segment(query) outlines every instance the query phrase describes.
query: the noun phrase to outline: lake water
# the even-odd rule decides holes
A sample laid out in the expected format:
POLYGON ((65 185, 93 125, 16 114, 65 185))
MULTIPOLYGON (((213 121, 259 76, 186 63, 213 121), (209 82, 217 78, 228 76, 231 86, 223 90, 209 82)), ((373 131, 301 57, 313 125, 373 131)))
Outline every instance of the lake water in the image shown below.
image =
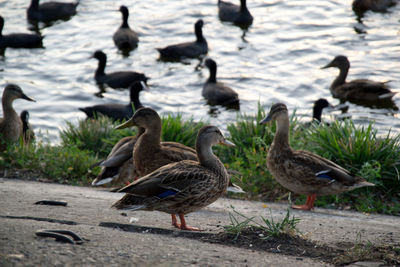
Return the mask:
MULTIPOLYGON (((19 112, 25 108, 30 112, 32 124, 36 132, 40 129, 53 142, 59 141, 59 130, 65 127, 66 120, 75 122, 86 117, 78 108, 102 103, 128 103, 128 90, 107 89, 102 98, 97 96, 99 89, 94 80, 94 72, 97 67, 97 60, 89 58, 95 50, 102 49, 108 56, 106 71, 131 70, 142 72, 152 78, 149 82, 150 90, 141 93, 142 104, 155 108, 159 113, 170 112, 180 112, 186 117, 206 120, 224 129, 228 123, 236 119, 237 111, 218 107, 211 108, 201 96, 202 86, 208 76, 208 69, 198 66, 199 59, 188 60, 183 63, 166 63, 158 60, 158 52, 154 49, 175 43, 194 40, 193 25, 197 19, 202 18, 205 23, 203 33, 209 44, 209 56, 218 63, 217 78, 237 91, 241 100, 240 112, 250 115, 256 113, 258 101, 267 106, 279 101, 286 103, 290 110, 297 109, 297 114, 309 120, 311 116, 313 100, 323 97, 335 105, 339 102, 330 95, 329 86, 338 73, 337 69, 320 69, 337 55, 347 55, 351 63, 348 80, 363 78, 385 81, 390 80, 391 89, 400 91, 400 5, 389 9, 388 13, 367 13, 360 24, 351 8, 351 0, 337 0, 248 1, 248 7, 254 18, 253 25, 246 31, 227 23, 221 23, 218 18, 216 0, 195 0, 189 1, 167 0, 139 1, 81 0, 77 15, 66 21, 60 21, 49 27, 42 27, 40 31, 44 36, 44 49, 7 49, 4 56, 0 58, 0 81, 1 91, 10 82, 20 85, 26 94, 37 99, 36 103, 20 100, 14 102, 15 109, 19 112), (129 25, 140 34, 140 46, 127 57, 122 55, 113 44, 112 36, 121 23, 121 14, 118 10, 122 3, 130 9, 129 25)), ((396 131, 400 125, 398 111, 390 109, 375 109, 349 104, 349 114, 357 124, 365 124, 370 120, 376 120, 376 125, 384 131, 390 128, 396 131)), ((2 0, 0 4, 0 13, 5 19, 4 34, 15 32, 29 32, 29 24, 26 19, 26 10, 30 0, 2 0)), ((325 114, 323 119, 329 120, 340 113, 325 114)), ((394 100, 400 107, 400 93, 394 100)))

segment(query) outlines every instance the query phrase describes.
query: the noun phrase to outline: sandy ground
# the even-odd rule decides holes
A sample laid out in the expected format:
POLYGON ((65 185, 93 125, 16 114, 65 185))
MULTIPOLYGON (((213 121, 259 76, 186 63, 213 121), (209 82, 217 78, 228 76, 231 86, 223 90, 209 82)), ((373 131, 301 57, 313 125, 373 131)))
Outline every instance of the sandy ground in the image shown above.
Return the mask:
MULTIPOLYGON (((184 231, 174 229, 171 225, 170 216, 166 213, 138 211, 124 213, 110 208, 111 204, 122 197, 122 193, 110 193, 103 189, 62 185, 10 179, 0 179, 0 266, 99 266, 103 265, 112 266, 123 265, 140 266, 322 266, 330 265, 316 259, 259 251, 249 244, 249 248, 239 248, 227 245, 212 244, 195 238, 187 238, 183 235, 184 231), (52 238, 36 237, 35 232, 41 229, 64 229, 73 231, 86 240, 80 245, 57 242, 52 238), (141 226, 137 232, 127 232, 117 228, 104 227, 107 223, 128 224, 141 226), (68 206, 33 205, 39 200, 58 200, 67 202, 68 206), (152 229, 161 229, 156 234, 152 229)), ((375 244, 400 244, 400 218, 374 214, 365 214, 348 211, 329 210, 316 208, 314 212, 298 211, 291 211, 300 221, 298 227, 306 238, 322 245, 337 247, 341 244, 360 242, 371 242, 375 244)), ((286 213, 287 206, 283 204, 253 202, 223 198, 204 209, 186 216, 188 224, 205 230, 202 234, 223 232, 223 225, 230 225, 229 214, 233 207, 244 215, 258 218, 262 216, 279 221, 286 213)), ((358 266, 379 266, 379 263, 366 263, 358 266)))

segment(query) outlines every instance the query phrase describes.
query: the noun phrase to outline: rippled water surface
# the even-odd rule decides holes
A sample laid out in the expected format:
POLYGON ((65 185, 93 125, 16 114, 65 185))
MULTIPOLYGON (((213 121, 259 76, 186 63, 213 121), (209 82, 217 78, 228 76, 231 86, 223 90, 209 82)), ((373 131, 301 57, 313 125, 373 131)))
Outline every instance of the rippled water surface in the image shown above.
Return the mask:
MULTIPOLYGON (((347 55, 351 63, 348 80, 363 78, 381 81, 390 80, 391 89, 400 91, 400 5, 390 9, 388 13, 369 13, 359 22, 351 9, 351 0, 299 1, 248 1, 248 6, 255 19, 253 25, 246 31, 227 23, 220 23, 217 14, 217 1, 196 0, 190 1, 167 0, 137 1, 81 0, 77 15, 66 21, 60 21, 49 27, 41 27, 40 31, 44 36, 44 49, 7 49, 4 56, 0 58, 0 87, 10 82, 21 85, 26 94, 37 99, 36 103, 18 100, 13 103, 18 112, 24 109, 29 110, 34 131, 47 132, 53 142, 57 142, 59 129, 65 127, 65 121, 76 121, 86 116, 77 108, 102 103, 128 103, 128 90, 107 89, 102 98, 97 96, 99 89, 94 80, 94 73, 98 61, 89 58, 95 50, 102 49, 108 56, 106 72, 121 70, 133 70, 143 72, 150 77, 150 90, 141 94, 142 103, 154 108, 159 112, 179 112, 188 117, 207 120, 222 128, 236 119, 237 111, 209 107, 201 95, 202 86, 208 76, 208 70, 199 66, 199 59, 187 60, 183 63, 166 63, 158 60, 158 53, 155 48, 179 42, 194 40, 193 23, 201 17, 205 22, 203 32, 210 49, 208 55, 218 63, 217 78, 237 91, 241 100, 239 111, 250 115, 256 113, 258 101, 267 106, 278 101, 286 103, 291 110, 297 108, 297 113, 308 120, 312 111, 312 102, 321 97, 327 98, 333 105, 339 102, 330 95, 329 86, 338 73, 337 69, 319 69, 339 54, 347 55), (118 52, 111 38, 121 22, 121 15, 118 9, 122 3, 130 9, 129 25, 140 34, 140 46, 127 57, 118 52)), ((349 104, 349 113, 357 123, 364 124, 369 120, 376 120, 379 128, 396 130, 400 126, 397 109, 375 109, 349 104)), ((26 10, 29 0, 0 1, 0 13, 5 19, 4 34, 15 32, 28 32, 30 27, 26 19, 26 10)), ((400 94, 393 99, 400 107, 400 94)), ((325 115, 324 120, 331 120, 334 116, 325 115)))

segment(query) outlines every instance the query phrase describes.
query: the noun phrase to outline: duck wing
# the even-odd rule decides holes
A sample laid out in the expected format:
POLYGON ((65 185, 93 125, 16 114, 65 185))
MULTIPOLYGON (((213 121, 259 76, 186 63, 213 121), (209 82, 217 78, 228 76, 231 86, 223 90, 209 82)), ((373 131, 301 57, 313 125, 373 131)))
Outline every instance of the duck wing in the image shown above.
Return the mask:
POLYGON ((383 82, 377 82, 365 79, 357 79, 359 80, 354 80, 346 83, 341 86, 342 88, 351 94, 355 93, 360 94, 358 93, 373 94, 382 94, 391 93, 391 92, 387 85, 383 82))
POLYGON ((357 180, 356 176, 352 174, 347 170, 331 161, 321 157, 308 151, 295 151, 290 161, 295 166, 288 166, 297 169, 301 172, 305 174, 305 177, 311 178, 310 183, 322 185, 328 185, 334 182, 337 182, 349 186, 353 185, 357 180))

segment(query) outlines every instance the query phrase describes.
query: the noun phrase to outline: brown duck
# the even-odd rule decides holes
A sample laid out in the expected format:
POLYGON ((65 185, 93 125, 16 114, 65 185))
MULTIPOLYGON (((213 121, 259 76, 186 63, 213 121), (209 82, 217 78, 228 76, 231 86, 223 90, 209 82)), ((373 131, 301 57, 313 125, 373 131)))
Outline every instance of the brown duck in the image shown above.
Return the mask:
POLYGON ((21 88, 17 85, 13 84, 7 84, 4 90, 2 98, 3 118, 0 118, 0 136, 1 140, 0 145, 0 151, 3 151, 6 147, 6 143, 13 142, 17 142, 23 133, 23 124, 21 119, 14 109, 12 105, 14 100, 19 99, 24 99, 30 101, 35 101, 35 100, 25 95, 21 88))
POLYGON ((114 207, 118 209, 135 210, 145 210, 149 211, 156 210, 165 212, 171 214, 172 218, 172 225, 183 230, 200 230, 197 228, 186 226, 184 215, 191 212, 198 210, 212 203, 220 197, 226 191, 229 180, 229 176, 223 164, 212 152, 211 146, 218 144, 224 144, 230 146, 235 146, 225 139, 219 129, 214 126, 204 126, 199 131, 196 142, 196 150, 199 161, 185 160, 178 162, 168 164, 150 173, 141 179, 121 189, 120 192, 128 193, 124 197, 112 205, 114 207), (178 223, 175 214, 179 215, 181 224, 178 223))
POLYGON ((348 82, 346 82, 347 75, 350 67, 350 63, 347 57, 342 55, 338 55, 331 62, 322 68, 323 69, 333 67, 339 68, 340 71, 338 76, 332 83, 330 87, 330 91, 334 97, 343 100, 367 102, 377 102, 381 101, 390 100, 395 94, 394 92, 390 91, 387 85, 383 82, 377 82, 365 79, 359 79, 348 82))
POLYGON ((260 121, 260 125, 272 121, 276 121, 276 134, 267 154, 267 166, 269 171, 276 180, 283 186, 293 192, 308 195, 307 200, 305 205, 294 205, 292 208, 307 210, 313 209, 316 196, 321 196, 339 193, 366 186, 374 186, 374 184, 369 182, 362 178, 354 175, 340 166, 326 159, 307 151, 296 151, 291 148, 289 142, 289 120, 288 111, 286 105, 281 103, 273 104, 267 117, 260 121))

